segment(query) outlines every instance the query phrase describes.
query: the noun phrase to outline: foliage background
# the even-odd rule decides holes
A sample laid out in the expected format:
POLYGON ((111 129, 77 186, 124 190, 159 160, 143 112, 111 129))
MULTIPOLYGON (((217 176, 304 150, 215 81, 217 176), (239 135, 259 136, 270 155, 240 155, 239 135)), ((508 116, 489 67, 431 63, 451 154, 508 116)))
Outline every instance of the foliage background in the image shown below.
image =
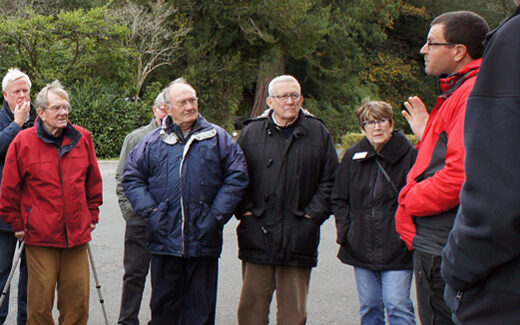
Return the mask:
POLYGON ((419 95, 431 107, 435 102, 436 89, 434 80, 423 73, 423 57, 418 53, 425 40, 430 20, 444 12, 454 10, 471 10, 485 17, 492 29, 513 10, 513 0, 262 0, 217 0, 213 1, 187 0, 111 0, 0 0, 0 74, 4 75, 8 68, 15 66, 29 74, 33 83, 33 98, 45 84, 59 78, 70 91, 73 110, 70 116, 72 122, 84 126, 92 132, 99 157, 110 158, 117 157, 125 135, 133 129, 150 121, 152 103, 158 92, 172 80, 183 75, 198 91, 200 112, 209 120, 233 132, 245 120, 265 109, 266 86, 271 78, 282 73, 292 74, 301 82, 306 108, 324 120, 337 142, 347 133, 359 131, 353 112, 365 97, 389 101, 393 105, 396 127, 410 131, 400 113, 401 104, 409 95, 419 95))

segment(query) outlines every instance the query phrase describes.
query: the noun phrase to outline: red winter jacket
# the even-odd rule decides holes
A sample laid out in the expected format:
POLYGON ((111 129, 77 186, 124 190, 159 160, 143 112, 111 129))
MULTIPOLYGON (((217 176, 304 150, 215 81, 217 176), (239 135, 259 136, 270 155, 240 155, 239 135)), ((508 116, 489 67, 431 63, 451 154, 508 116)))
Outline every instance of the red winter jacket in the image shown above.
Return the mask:
POLYGON ((464 155, 463 130, 466 101, 474 85, 482 60, 478 59, 468 64, 458 72, 447 77, 439 80, 441 94, 437 99, 437 104, 431 113, 426 126, 423 138, 417 146, 418 152, 417 160, 407 176, 407 185, 401 190, 399 198, 399 207, 396 214, 396 228, 402 238, 410 249, 416 249, 436 255, 440 255, 452 226, 459 203, 459 194, 465 177, 464 168, 464 155))
POLYGON ((102 181, 91 134, 83 128, 69 124, 64 130, 63 142, 59 149, 54 140, 42 127, 42 122, 38 119, 35 126, 20 132, 11 143, 7 153, 0 193, 0 215, 5 222, 11 225, 15 232, 25 230, 25 244, 38 246, 66 248, 83 244, 91 240, 91 223, 97 223, 99 219, 99 207, 102 203, 102 181))

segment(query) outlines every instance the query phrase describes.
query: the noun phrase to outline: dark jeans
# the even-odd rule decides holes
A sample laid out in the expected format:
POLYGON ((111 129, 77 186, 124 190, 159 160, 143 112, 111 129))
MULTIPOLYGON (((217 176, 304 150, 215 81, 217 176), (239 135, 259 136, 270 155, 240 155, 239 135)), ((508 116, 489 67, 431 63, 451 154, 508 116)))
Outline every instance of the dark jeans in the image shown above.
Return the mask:
POLYGON ((150 264, 150 253, 147 246, 146 221, 142 218, 136 216, 127 221, 125 233, 124 262, 125 275, 124 273, 120 312, 118 324, 133 325, 138 325, 139 321, 138 316, 140 308, 147 275, 150 264))
POLYGON ((191 258, 182 258, 164 255, 152 255, 151 262, 152 290, 151 306, 152 314, 151 325, 213 325, 215 321, 218 269, 218 258, 209 257, 191 258))
MULTIPOLYGON (((0 231, 0 290, 3 290, 12 267, 13 259, 17 241, 13 232, 0 231)), ((17 303, 18 307, 17 324, 26 324, 27 318, 27 270, 25 252, 23 252, 20 262, 18 289, 18 299, 17 303)), ((3 304, 0 308, 0 324, 4 324, 8 314, 9 300, 9 291, 8 291, 3 304)), ((13 282, 11 282, 12 287, 13 282)))
POLYGON ((422 325, 436 325, 453 324, 450 311, 444 300, 445 283, 440 274, 441 256, 431 254, 414 250, 414 268, 417 297, 418 313, 422 325))

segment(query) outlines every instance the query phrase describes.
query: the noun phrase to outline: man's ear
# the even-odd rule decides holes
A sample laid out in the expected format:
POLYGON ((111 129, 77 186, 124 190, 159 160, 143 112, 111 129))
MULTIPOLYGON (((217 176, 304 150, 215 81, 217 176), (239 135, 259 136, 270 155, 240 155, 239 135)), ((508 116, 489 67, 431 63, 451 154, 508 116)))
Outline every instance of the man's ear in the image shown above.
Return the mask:
POLYGON ((272 102, 272 98, 269 96, 267 97, 266 98, 266 103, 268 107, 271 107, 272 102))
POLYGON ((458 62, 462 61, 467 55, 469 55, 468 51, 466 46, 462 44, 456 44, 455 47, 455 51, 456 51, 455 55, 454 60, 458 62))

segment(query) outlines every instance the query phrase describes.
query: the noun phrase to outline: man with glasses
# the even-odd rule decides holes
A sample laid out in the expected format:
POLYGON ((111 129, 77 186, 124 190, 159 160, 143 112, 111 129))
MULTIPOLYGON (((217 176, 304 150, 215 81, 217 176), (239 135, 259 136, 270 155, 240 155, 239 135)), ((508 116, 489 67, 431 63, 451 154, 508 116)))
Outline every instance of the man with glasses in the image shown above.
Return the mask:
POLYGON ((164 119, 162 127, 151 132, 134 148, 128 157, 122 181, 124 190, 138 216, 147 220, 147 238, 151 256, 152 295, 151 300, 152 324, 214 324, 217 292, 218 259, 221 253, 223 228, 243 196, 248 183, 247 167, 242 150, 232 137, 223 129, 206 121, 198 112, 198 97, 193 87, 181 79, 171 83, 164 92, 164 99, 168 107, 168 115, 164 119))
POLYGON ((441 93, 437 99, 437 104, 428 115, 425 105, 418 97, 410 97, 405 104, 406 109, 403 113, 419 140, 417 160, 407 176, 407 184, 401 191, 399 197, 399 206, 396 216, 396 229, 411 251, 414 250, 414 270, 416 283, 419 318, 422 324, 452 324, 450 311, 446 305, 443 298, 445 284, 440 274, 441 254, 454 221, 459 204, 459 193, 465 177, 464 170, 464 155, 463 130, 466 101, 473 87, 480 67, 483 48, 482 42, 488 31, 488 25, 482 17, 467 11, 448 12, 434 19, 427 37, 427 41, 420 51, 424 56, 426 74, 438 77, 438 86, 441 93))
MULTIPOLYGON (((31 81, 27 75, 16 68, 13 68, 8 70, 2 81, 4 100, 3 108, 0 113, 0 182, 5 161, 5 157, 10 144, 17 134, 22 130, 33 126, 37 114, 35 108, 32 106, 30 97, 31 81)), ((4 288, 12 266, 15 249, 17 244, 17 240, 10 226, 5 223, 0 218, 0 288, 4 288)), ((26 323, 27 317, 27 271, 25 255, 23 252, 21 260, 18 288, 18 305, 17 324, 22 325, 26 323)), ((3 304, 0 308, 0 324, 4 324, 8 314, 9 300, 9 290, 3 304)))
POLYGON ((458 324, 518 324, 520 320, 520 202, 519 198, 520 176, 518 169, 520 158, 520 133, 518 129, 520 122, 520 0, 516 0, 517 8, 505 22, 487 36, 482 65, 479 75, 468 101, 465 125, 466 169, 466 180, 461 193, 461 204, 451 233, 443 253, 442 275, 447 284, 445 294, 446 301, 452 310, 454 321, 458 324))
POLYGON ((125 164, 128 155, 131 151, 148 133, 161 126, 162 120, 167 114, 167 106, 164 100, 164 94, 162 91, 156 98, 153 108, 153 112, 154 116, 149 124, 131 132, 125 137, 120 155, 115 177, 117 185, 116 190, 121 211, 126 223, 124 249, 124 267, 125 271, 123 279, 123 283, 120 312, 119 317, 118 324, 133 325, 139 324, 138 316, 146 280, 150 264, 150 253, 146 243, 146 221, 142 218, 136 215, 127 197, 124 192, 121 182, 125 164))
POLYGON ((322 121, 314 117, 302 108, 303 98, 298 81, 293 76, 283 75, 273 79, 268 86, 269 95, 266 100, 269 109, 259 117, 248 121, 238 140, 245 154, 250 178, 250 184, 245 199, 235 213, 240 222, 237 230, 239 249, 239 257, 242 261, 243 284, 238 311, 238 323, 244 325, 267 324, 270 305, 274 290, 277 296, 277 325, 297 325, 306 323, 306 306, 311 270, 317 263, 320 226, 329 216, 331 212, 329 199, 338 160, 332 138, 322 121))
POLYGON ((25 241, 28 275, 28 317, 27 324, 54 324, 53 316, 54 296, 57 289, 60 324, 87 324, 89 312, 89 265, 87 253, 87 246, 92 232, 99 220, 99 207, 102 203, 102 181, 91 134, 83 128, 71 124, 68 120, 70 107, 68 94, 59 82, 55 81, 44 87, 37 96, 36 103, 38 117, 35 126, 22 131, 15 137, 8 150, 5 163, 4 178, 1 185, 0 214, 6 223, 10 224, 18 239, 25 241))

